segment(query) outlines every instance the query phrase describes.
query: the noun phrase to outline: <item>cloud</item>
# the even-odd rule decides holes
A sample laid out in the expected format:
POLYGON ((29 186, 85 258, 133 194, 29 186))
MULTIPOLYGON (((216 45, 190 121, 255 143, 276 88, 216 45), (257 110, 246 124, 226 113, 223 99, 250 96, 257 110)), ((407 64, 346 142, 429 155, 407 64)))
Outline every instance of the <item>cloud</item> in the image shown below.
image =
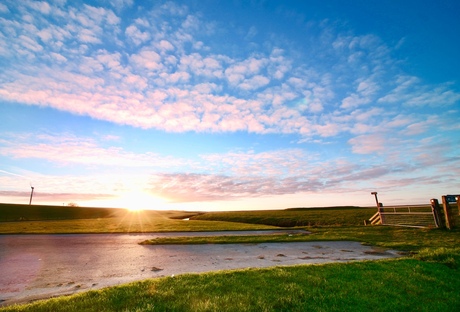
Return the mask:
POLYGON ((144 68, 151 71, 154 70, 159 70, 163 69, 163 65, 161 63, 161 56, 156 52, 152 50, 143 50, 139 53, 131 56, 131 60, 134 65, 138 67, 144 68))
POLYGON ((272 177, 252 177, 244 176, 236 177, 220 175, 204 174, 165 174, 152 176, 149 189, 152 194, 166 198, 172 202, 189 202, 202 201, 229 200, 241 198, 268 196, 287 194, 292 194, 317 190, 321 184, 317 181, 309 181, 302 177, 290 177, 279 179, 272 177))
POLYGON ((424 85, 419 78, 411 76, 404 76, 402 75, 397 77, 396 82, 397 86, 392 89, 388 94, 378 99, 378 102, 385 103, 401 103, 408 106, 417 107, 429 106, 434 107, 442 107, 454 105, 460 101, 460 93, 450 89, 451 83, 446 83, 435 86, 424 85))
POLYGON ((301 174, 305 173, 304 169, 309 168, 309 162, 315 159, 319 155, 311 154, 306 154, 302 149, 287 149, 283 150, 278 150, 256 153, 253 151, 230 152, 225 154, 212 154, 200 155, 208 169, 213 169, 213 172, 225 172, 237 176, 275 176, 275 177, 301 174))
MULTIPOLYGON (((68 135, 60 136, 43 134, 37 135, 25 134, 20 136, 16 135, 0 139, 2 145, 0 148, 0 155, 18 159, 42 159, 55 164, 76 164, 88 166, 142 167, 157 168, 163 169, 185 165, 186 161, 156 154, 151 152, 141 154, 137 154, 123 150, 122 148, 114 146, 102 147, 100 143, 93 139, 68 135)), ((107 136, 102 138, 107 142, 107 136)))
POLYGON ((5 4, 0 4, 0 12, 3 13, 8 13, 10 12, 8 8, 5 4))
POLYGON ((257 75, 255 76, 245 80, 240 84, 239 83, 239 88, 243 89, 244 90, 254 90, 259 89, 267 85, 271 81, 266 77, 261 75, 257 75))
POLYGON ((146 31, 142 32, 142 31, 138 29, 136 25, 132 25, 128 27, 127 27, 125 31, 126 36, 133 42, 137 45, 139 45, 151 39, 149 32, 146 31))
POLYGON ((110 0, 110 2, 114 8, 118 11, 120 11, 127 7, 132 7, 134 3, 134 0, 110 0))
MULTIPOLYGON (((349 33, 342 33, 326 22, 318 29, 319 35, 311 34, 313 45, 300 53, 300 48, 283 46, 278 42, 269 48, 258 47, 255 51, 238 53, 217 49, 220 42, 214 36, 219 29, 217 23, 205 20, 203 14, 191 12, 188 7, 170 2, 127 15, 123 8, 135 5, 130 1, 111 1, 114 7, 96 6, 65 3, 18 2, 14 4, 16 10, 0 21, 0 48, 7 64, 0 76, 0 99, 4 101, 49 107, 119 124, 177 132, 228 132, 243 131, 264 134, 270 133, 295 134, 308 140, 321 140, 347 134, 372 134, 376 129, 377 112, 382 113, 381 119, 396 126, 395 120, 402 113, 411 113, 411 123, 420 124, 426 116, 410 110, 428 107, 449 107, 459 102, 460 94, 453 83, 428 85, 416 77, 405 74, 397 67, 398 61, 391 58, 391 50, 375 35, 357 36, 349 33), (124 42, 127 36, 133 43, 124 42), (31 15, 27 22, 22 18, 31 15)), ((255 32, 249 28, 244 35, 255 32)), ((399 131, 408 126, 401 124, 399 131)), ((416 130, 406 132, 416 135, 416 130)), ((257 36, 263 35, 258 28, 257 36)))
POLYGON ((447 138, 434 137, 420 141, 416 139, 396 140, 383 134, 361 135, 348 140, 355 155, 365 155, 366 162, 355 159, 336 158, 330 159, 324 151, 313 152, 298 148, 257 152, 252 150, 196 155, 193 161, 152 153, 136 153, 113 145, 121 138, 99 134, 100 140, 69 135, 23 134, 5 134, 0 141, 0 155, 18 160, 44 160, 56 166, 63 175, 28 174, 14 170, 0 170, 0 184, 9 186, 7 197, 27 195, 24 189, 28 189, 30 180, 42 196, 43 201, 50 199, 53 194, 65 201, 81 201, 85 198, 96 200, 111 196, 115 197, 132 189, 142 189, 173 202, 187 202, 229 200, 265 197, 277 195, 311 194, 330 191, 341 192, 363 189, 387 179, 395 180, 408 175, 421 177, 426 182, 427 172, 444 169, 443 182, 455 176, 455 172, 447 168, 456 168, 460 158, 452 156, 453 147, 449 145, 447 138), (80 172, 92 172, 87 176, 72 176, 64 174, 72 167, 80 172), (103 172, 110 167, 111 173, 93 173, 93 167, 103 172))
POLYGON ((361 135, 353 138, 348 141, 352 148, 353 153, 364 154, 381 153, 385 151, 386 141, 383 135, 379 134, 374 134, 370 135, 361 135))
POLYGON ((33 9, 43 14, 49 14, 51 10, 51 8, 49 4, 43 1, 27 1, 26 3, 33 9))

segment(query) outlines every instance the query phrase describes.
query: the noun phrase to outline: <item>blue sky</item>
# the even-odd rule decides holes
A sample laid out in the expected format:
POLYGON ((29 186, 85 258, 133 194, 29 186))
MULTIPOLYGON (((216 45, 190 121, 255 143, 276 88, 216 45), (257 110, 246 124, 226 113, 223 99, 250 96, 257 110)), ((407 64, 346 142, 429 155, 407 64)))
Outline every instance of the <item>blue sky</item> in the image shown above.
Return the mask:
POLYGON ((0 7, 0 202, 28 203, 31 185, 35 187, 34 203, 65 205, 71 202, 84 206, 137 207, 155 209, 215 210, 264 209, 340 205, 373 206, 372 191, 378 191, 380 201, 387 204, 428 203, 430 198, 460 191, 460 81, 459 3, 454 1, 160 1, 109 0, 93 1, 6 1, 0 7))

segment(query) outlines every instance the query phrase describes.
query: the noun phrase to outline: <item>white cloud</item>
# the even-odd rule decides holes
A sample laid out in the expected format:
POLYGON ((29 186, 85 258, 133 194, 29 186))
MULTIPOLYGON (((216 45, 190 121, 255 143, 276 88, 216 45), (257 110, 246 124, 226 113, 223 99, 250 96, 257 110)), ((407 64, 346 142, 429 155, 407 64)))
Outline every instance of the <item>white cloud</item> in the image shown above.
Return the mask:
POLYGON ((38 11, 43 14, 49 14, 51 10, 51 8, 49 4, 43 1, 26 1, 26 4, 30 6, 33 9, 38 11))
MULTIPOLYGON (((392 125, 395 131, 401 131, 411 124, 420 123, 424 117, 415 111, 409 121, 397 116, 407 113, 406 108, 453 106, 460 100, 460 95, 452 84, 425 85, 419 78, 402 74, 391 59, 388 49, 377 36, 359 36, 335 34, 328 25, 323 30, 325 34, 311 40, 318 40, 315 52, 322 55, 330 55, 331 63, 316 63, 309 59, 299 58, 287 48, 281 48, 279 43, 270 49, 259 47, 254 51, 233 55, 231 51, 213 50, 217 43, 210 35, 215 33, 218 24, 205 21, 203 15, 191 13, 187 7, 168 2, 144 14, 123 15, 123 6, 133 6, 132 2, 116 1, 116 14, 109 8, 69 3, 57 5, 49 4, 49 13, 54 19, 47 19, 39 14, 32 15, 37 10, 47 10, 43 3, 36 2, 33 10, 18 3, 21 14, 12 13, 1 21, 0 49, 6 57, 21 62, 9 62, 0 75, 0 96, 2 100, 33 105, 47 106, 120 124, 171 131, 221 132, 226 131, 249 131, 259 133, 290 133, 315 139, 328 138, 345 133, 370 135, 378 131, 377 125, 386 129, 392 125), (125 35, 130 37, 136 45, 121 42, 125 35), (385 107, 379 110, 364 109, 370 105, 385 107), (358 53, 351 65, 348 58, 358 53), (25 15, 31 15, 28 22, 22 21, 25 15)), ((407 134, 417 134, 415 124, 407 134)))
POLYGON ((43 49, 43 47, 37 42, 31 38, 27 36, 23 35, 20 35, 18 39, 20 40, 21 45, 27 49, 32 51, 35 52, 41 52, 43 49))
POLYGON ((163 66, 161 62, 161 57, 157 52, 150 50, 142 50, 141 52, 137 54, 133 54, 130 58, 133 63, 134 64, 138 67, 145 68, 149 70, 159 70, 163 68, 163 66))
POLYGON ((58 62, 61 63, 67 62, 67 58, 62 55, 57 53, 51 52, 50 54, 53 59, 58 62))
POLYGON ((174 47, 169 41, 165 40, 161 40, 158 44, 158 48, 163 52, 173 51, 174 49, 174 47))
POLYGON ((257 75, 243 81, 238 87, 244 90, 254 90, 259 89, 262 87, 266 86, 271 81, 266 77, 261 75, 257 75))
POLYGON ((137 45, 139 45, 150 40, 150 36, 149 32, 145 31, 143 32, 136 27, 135 25, 132 25, 126 28, 125 32, 126 36, 131 40, 137 45))
POLYGON ((89 29, 81 29, 78 36, 79 40, 84 43, 101 43, 101 41, 96 33, 89 29))
POLYGON ((401 103, 405 105, 417 107, 424 106, 438 107, 451 106, 460 101, 460 93, 450 89, 451 84, 447 83, 436 86, 423 85, 422 82, 419 78, 411 76, 398 76, 396 80, 396 86, 387 94, 379 99, 378 102, 383 103, 401 103))
POLYGON ((358 107, 364 104, 366 104, 370 102, 370 100, 366 98, 363 98, 356 94, 353 94, 349 96, 342 100, 341 108, 348 109, 350 109, 358 107))

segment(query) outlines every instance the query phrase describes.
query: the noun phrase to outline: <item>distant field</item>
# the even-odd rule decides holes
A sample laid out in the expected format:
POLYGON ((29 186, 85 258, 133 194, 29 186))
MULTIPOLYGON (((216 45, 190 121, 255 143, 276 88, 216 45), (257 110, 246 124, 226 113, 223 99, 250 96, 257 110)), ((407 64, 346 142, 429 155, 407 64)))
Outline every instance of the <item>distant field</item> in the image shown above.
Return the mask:
POLYGON ((182 220, 197 214, 196 212, 172 211, 157 211, 149 210, 132 212, 124 209, 70 207, 64 206, 17 205, 7 204, 0 204, 0 234, 12 234, 16 233, 23 234, 84 233, 135 233, 181 231, 210 231, 243 230, 270 229, 275 227, 259 224, 260 225, 220 221, 210 221, 204 220, 190 221, 182 220))
POLYGON ((367 208, 351 206, 345 207, 313 208, 296 208, 281 210, 247 211, 225 212, 208 212, 191 217, 191 220, 208 220, 213 221, 242 222, 256 224, 262 224, 283 227, 287 227, 306 226, 310 227, 315 226, 352 226, 363 225, 364 221, 369 219, 376 211, 376 208, 367 208))
POLYGON ((156 211, 150 210, 131 212, 125 209, 32 205, 0 204, 0 233, 6 234, 19 233, 35 233, 39 234, 62 233, 127 233, 173 231, 204 231, 227 230, 247 230, 268 229, 278 227, 333 226, 355 226, 362 225, 364 220, 370 218, 375 212, 376 208, 346 207, 314 208, 296 208, 281 210, 213 212, 156 211), (189 217, 190 221, 182 220, 189 217))
POLYGON ((13 221, 26 221, 49 220, 83 219, 108 218, 116 216, 120 214, 120 209, 111 208, 89 208, 77 207, 61 206, 39 205, 3 204, 5 203, 0 203, 0 222, 13 221))

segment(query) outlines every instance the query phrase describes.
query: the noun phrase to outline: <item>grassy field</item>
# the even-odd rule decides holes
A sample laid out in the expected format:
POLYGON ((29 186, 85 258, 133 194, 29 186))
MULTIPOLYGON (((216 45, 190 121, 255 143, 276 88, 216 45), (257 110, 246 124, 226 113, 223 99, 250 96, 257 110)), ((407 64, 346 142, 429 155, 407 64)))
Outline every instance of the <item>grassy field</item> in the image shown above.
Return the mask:
MULTIPOLYGON (((209 221, 203 220, 191 221, 183 220, 183 218, 191 216, 189 212, 171 211, 130 211, 123 209, 116 209, 115 213, 107 217, 94 217, 82 219, 78 218, 77 219, 51 220, 46 219, 33 221, 24 221, 0 222, 0 234, 58 234, 81 233, 135 233, 158 232, 181 231, 213 231, 238 230, 271 229, 276 227, 259 224, 259 225, 221 221, 209 221)), ((62 209, 68 209, 66 206, 62 209)), ((88 210, 94 208, 85 208, 88 210)))
POLYGON ((132 233, 174 231, 204 231, 227 230, 245 230, 268 229, 276 227, 323 226, 353 226, 362 225, 364 220, 370 218, 375 212, 375 208, 346 207, 297 209, 258 211, 222 212, 211 212, 205 213, 177 211, 130 211, 123 209, 95 208, 23 205, 0 204, 0 235, 5 234, 19 233, 24 234, 81 233, 132 233), (184 221, 183 218, 190 218, 190 221, 184 221), (1 222, 3 220, 11 220, 7 222, 1 222))
MULTIPOLYGON (((154 241, 149 243, 238 243, 274 241, 296 241, 351 240, 382 247, 404 251, 405 257, 398 259, 349 263, 284 267, 227 271, 202 274, 189 274, 150 280, 22 305, 6 307, 0 311, 215 311, 428 311, 460 311, 460 297, 457 292, 460 287, 460 230, 406 228, 383 226, 363 226, 363 220, 369 218, 375 211, 370 208, 349 208, 309 209, 254 212, 210 213, 192 217, 191 221, 172 219, 181 216, 176 212, 162 215, 164 226, 172 230, 184 223, 193 228, 199 228, 201 223, 220 224, 216 228, 223 229, 227 226, 244 225, 245 218, 254 224, 245 224, 249 228, 268 225, 293 225, 289 222, 308 222, 311 235, 287 235, 235 237, 227 236, 212 238, 175 238, 154 241)), ((68 220, 69 225, 79 220, 68 220)), ((117 218, 102 218, 111 221, 117 218)))
POLYGON ((78 207, 60 206, 38 205, 33 205, 11 204, 0 203, 0 222, 17 221, 29 221, 52 220, 77 219, 84 219, 107 218, 118 216, 120 213, 121 209, 99 208, 88 208, 78 207))
POLYGON ((376 212, 376 208, 348 207, 331 207, 329 208, 300 208, 281 210, 248 211, 224 212, 210 212, 201 214, 191 217, 192 220, 201 220, 224 221, 271 225, 283 227, 314 226, 352 226, 363 225, 364 221, 370 218, 376 212))

